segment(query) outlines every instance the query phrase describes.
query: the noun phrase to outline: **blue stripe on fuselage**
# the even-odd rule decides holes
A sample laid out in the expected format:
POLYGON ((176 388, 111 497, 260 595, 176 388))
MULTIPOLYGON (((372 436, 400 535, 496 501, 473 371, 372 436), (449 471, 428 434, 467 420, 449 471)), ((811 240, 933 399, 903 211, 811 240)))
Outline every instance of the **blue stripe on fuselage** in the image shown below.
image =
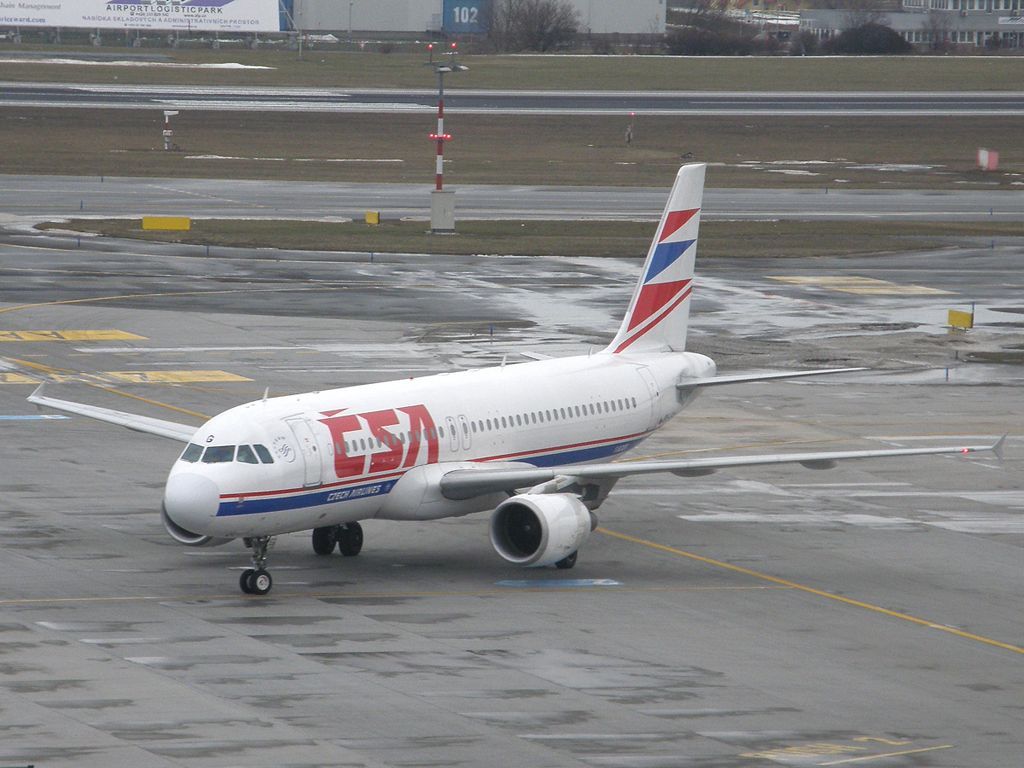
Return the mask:
POLYGON ((306 508, 387 494, 391 491, 398 479, 389 479, 346 488, 320 489, 304 494, 285 497, 274 497, 227 501, 220 504, 217 515, 219 517, 273 512, 306 508))
MULTIPOLYGON (((346 488, 318 489, 305 493, 285 497, 277 496, 220 502, 217 517, 257 514, 308 508, 388 494, 400 478, 392 478, 346 488)), ((548 467, 592 461, 620 454, 638 445, 644 438, 635 438, 628 441, 565 451, 518 459, 538 467, 548 467)))

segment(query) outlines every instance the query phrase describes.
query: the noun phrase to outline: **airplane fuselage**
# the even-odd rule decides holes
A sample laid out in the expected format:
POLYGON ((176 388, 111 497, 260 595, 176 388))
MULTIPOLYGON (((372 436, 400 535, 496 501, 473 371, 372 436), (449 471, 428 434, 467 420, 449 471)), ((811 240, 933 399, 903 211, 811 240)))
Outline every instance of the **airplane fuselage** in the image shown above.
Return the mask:
POLYGON ((167 516, 185 531, 218 538, 266 536, 369 519, 429 520, 493 509, 508 495, 490 494, 462 501, 443 498, 436 489, 441 474, 463 464, 557 466, 606 460, 634 447, 683 408, 675 386, 681 377, 714 376, 715 363, 703 355, 684 353, 629 356, 604 353, 459 372, 255 401, 231 409, 203 424, 169 474, 164 503, 167 516))

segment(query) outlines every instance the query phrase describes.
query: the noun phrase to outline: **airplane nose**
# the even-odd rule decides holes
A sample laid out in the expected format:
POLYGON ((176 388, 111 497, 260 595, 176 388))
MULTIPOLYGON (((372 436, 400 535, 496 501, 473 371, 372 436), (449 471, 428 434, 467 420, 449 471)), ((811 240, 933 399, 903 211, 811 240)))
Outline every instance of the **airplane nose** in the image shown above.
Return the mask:
POLYGON ((170 476, 165 489, 164 506, 166 514, 174 524, 187 531, 197 534, 205 534, 209 532, 211 522, 216 516, 220 502, 220 495, 218 486, 208 478, 197 474, 183 473, 170 476))

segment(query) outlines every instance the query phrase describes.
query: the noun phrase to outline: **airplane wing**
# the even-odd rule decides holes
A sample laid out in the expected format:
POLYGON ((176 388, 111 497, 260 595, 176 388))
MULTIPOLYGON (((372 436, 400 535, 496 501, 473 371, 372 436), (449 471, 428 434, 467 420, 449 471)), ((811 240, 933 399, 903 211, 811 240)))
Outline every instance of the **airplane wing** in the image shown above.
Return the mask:
POLYGON ((853 367, 849 368, 825 369, 802 371, 755 373, 744 373, 700 378, 684 379, 677 384, 677 389, 682 390, 712 386, 782 379, 796 378, 863 371, 868 369, 864 367, 853 367))
POLYGON ((45 383, 39 386, 27 399, 31 403, 122 426, 132 430, 188 443, 198 429, 198 427, 113 410, 49 397, 44 394, 45 383))
POLYGON ((685 477, 694 477, 710 474, 722 468, 796 463, 812 469, 830 469, 839 461, 859 459, 938 454, 965 454, 982 451, 991 451, 1001 458, 1005 435, 992 445, 953 446, 924 448, 866 450, 858 451, 801 453, 704 458, 677 460, 638 460, 609 463, 540 468, 527 467, 519 468, 487 469, 485 463, 480 470, 459 469, 449 472, 440 479, 441 494, 451 500, 469 499, 479 495, 504 491, 511 492, 540 485, 558 479, 577 479, 582 482, 616 480, 632 475, 666 472, 685 477))

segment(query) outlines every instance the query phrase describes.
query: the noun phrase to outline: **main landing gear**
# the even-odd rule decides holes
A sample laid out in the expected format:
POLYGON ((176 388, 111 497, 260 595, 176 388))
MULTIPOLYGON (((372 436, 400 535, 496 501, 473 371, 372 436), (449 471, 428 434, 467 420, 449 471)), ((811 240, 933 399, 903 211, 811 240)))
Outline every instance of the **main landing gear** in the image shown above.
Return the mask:
POLYGON ((265 595, 270 591, 273 583, 272 578, 266 569, 267 553, 274 545, 274 538, 269 536, 248 538, 244 540, 245 544, 252 549, 252 562, 254 567, 244 570, 241 575, 239 582, 242 592, 246 594, 265 595))
POLYGON ((555 563, 556 568, 566 570, 573 568, 576 563, 578 555, 578 551, 574 551, 573 553, 555 563))
POLYGON ((357 522, 346 524, 317 528, 312 531, 312 545, 315 553, 322 556, 331 555, 336 545, 342 556, 353 557, 360 553, 363 543, 363 533, 361 525, 357 522))

